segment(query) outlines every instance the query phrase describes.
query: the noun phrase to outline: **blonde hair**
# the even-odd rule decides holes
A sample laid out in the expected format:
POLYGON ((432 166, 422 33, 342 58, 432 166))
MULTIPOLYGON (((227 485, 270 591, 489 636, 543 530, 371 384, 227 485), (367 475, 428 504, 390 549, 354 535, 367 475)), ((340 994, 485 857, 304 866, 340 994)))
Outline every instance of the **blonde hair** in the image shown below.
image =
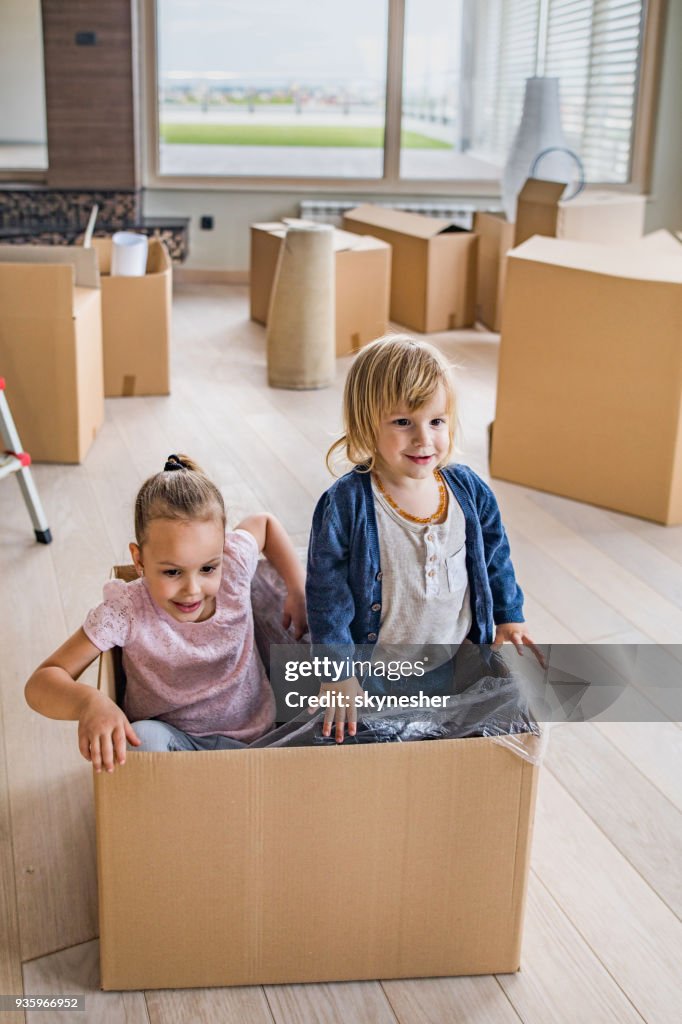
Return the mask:
POLYGON ((369 344, 359 353, 351 367, 345 383, 343 402, 344 432, 327 451, 326 464, 332 473, 334 457, 341 455, 354 465, 368 472, 372 470, 375 464, 378 429, 381 419, 403 404, 411 411, 421 408, 441 385, 445 391, 448 416, 449 446, 447 453, 441 464, 447 461, 454 446, 454 426, 456 414, 456 401, 448 366, 442 354, 434 347, 405 335, 385 335, 369 344))
POLYGON ((157 519, 183 520, 183 521, 216 519, 221 521, 224 529, 227 523, 223 498, 218 488, 208 478, 199 465, 186 455, 169 455, 163 470, 146 480, 138 492, 135 502, 135 531, 136 541, 139 546, 143 545, 150 522, 157 519))

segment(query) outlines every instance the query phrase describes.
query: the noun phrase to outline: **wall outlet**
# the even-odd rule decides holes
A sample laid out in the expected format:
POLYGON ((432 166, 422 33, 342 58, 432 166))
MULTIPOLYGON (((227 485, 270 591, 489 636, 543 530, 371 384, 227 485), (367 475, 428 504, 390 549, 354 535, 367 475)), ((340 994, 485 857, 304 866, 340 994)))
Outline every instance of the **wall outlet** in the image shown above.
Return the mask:
POLYGON ((203 215, 200 219, 200 228, 203 230, 214 230, 214 220, 213 216, 203 215))

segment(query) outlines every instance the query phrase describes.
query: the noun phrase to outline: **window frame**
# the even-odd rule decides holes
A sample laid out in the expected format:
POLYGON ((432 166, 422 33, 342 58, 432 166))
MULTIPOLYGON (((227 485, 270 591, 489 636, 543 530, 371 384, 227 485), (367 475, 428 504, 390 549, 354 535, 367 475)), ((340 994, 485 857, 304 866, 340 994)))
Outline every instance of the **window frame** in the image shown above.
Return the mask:
MULTIPOLYGON (((325 193, 332 195, 354 193, 391 196, 500 197, 500 182, 475 179, 406 179, 399 176, 405 15, 405 0, 388 0, 387 79, 383 178, 309 178, 273 176, 201 176, 161 174, 159 168, 159 138, 157 52, 157 0, 139 0, 139 92, 138 113, 143 187, 160 190, 199 190, 237 192, 282 192, 298 194, 325 193)), ((639 63, 630 166, 630 180, 625 183, 591 183, 589 187, 640 193, 648 193, 651 179, 656 113, 662 54, 665 0, 645 0, 644 23, 639 63)))

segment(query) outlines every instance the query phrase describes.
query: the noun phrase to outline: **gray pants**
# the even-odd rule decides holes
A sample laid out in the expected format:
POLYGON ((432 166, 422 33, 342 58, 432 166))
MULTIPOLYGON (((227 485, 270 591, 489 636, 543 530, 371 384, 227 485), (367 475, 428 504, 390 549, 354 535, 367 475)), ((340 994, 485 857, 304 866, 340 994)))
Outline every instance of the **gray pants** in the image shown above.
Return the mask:
POLYGON ((129 750, 146 752, 183 751, 207 751, 245 748, 248 744, 220 735, 192 736, 164 722, 157 720, 142 720, 132 724, 135 732, 142 742, 139 746, 127 745, 129 750))

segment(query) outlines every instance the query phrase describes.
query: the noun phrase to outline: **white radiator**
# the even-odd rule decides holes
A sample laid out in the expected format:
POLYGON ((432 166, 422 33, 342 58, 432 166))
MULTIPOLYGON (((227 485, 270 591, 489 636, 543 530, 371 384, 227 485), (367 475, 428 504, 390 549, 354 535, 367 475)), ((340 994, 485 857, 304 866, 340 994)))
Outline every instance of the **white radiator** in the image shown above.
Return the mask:
MULTIPOLYGON (((378 205, 393 209, 421 214, 448 220, 462 228, 471 229, 475 205, 454 200, 448 201, 412 201, 408 200, 403 202, 393 201, 377 203, 378 205)), ((299 216, 304 219, 321 223, 328 223, 340 228, 344 212, 359 206, 361 201, 331 200, 302 200, 299 205, 299 216)))

